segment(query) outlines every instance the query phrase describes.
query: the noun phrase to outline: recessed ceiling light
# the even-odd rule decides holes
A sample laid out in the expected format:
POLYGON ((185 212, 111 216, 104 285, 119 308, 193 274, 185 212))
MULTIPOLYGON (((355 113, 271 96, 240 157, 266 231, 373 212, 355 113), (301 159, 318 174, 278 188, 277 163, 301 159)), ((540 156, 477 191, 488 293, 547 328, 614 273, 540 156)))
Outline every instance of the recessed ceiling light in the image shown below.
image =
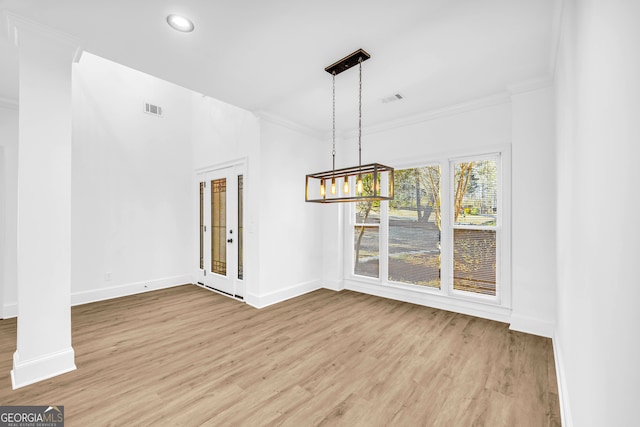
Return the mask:
POLYGON ((190 32, 194 30, 194 24, 188 19, 184 17, 179 15, 172 14, 167 17, 167 23, 173 28, 178 31, 185 32, 190 32))

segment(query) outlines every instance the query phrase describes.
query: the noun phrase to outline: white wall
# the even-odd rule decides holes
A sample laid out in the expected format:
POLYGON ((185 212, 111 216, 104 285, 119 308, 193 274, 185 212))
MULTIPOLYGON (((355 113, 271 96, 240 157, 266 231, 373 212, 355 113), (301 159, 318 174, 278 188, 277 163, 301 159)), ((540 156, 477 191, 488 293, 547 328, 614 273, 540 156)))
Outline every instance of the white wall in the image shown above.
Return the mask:
POLYGON ((329 207, 311 203, 306 203, 304 179, 306 174, 326 169, 326 165, 320 158, 321 143, 315 138, 264 119, 261 124, 261 143, 260 216, 260 274, 260 284, 254 296, 258 297, 255 305, 262 306, 292 297, 322 287, 322 227, 323 209, 329 207))
MULTIPOLYGON (((258 238, 260 218, 260 183, 261 179, 260 158, 260 120, 253 113, 215 99, 194 93, 192 98, 193 112, 192 123, 193 171, 209 170, 240 163, 245 164, 244 183, 245 202, 244 209, 245 232, 244 249, 244 271, 245 301, 252 303, 251 296, 258 292, 260 260, 258 245, 258 238)), ((194 273, 199 269, 197 249, 194 245, 191 267, 194 273)), ((198 196, 197 191, 196 177, 194 174, 192 189, 194 207, 198 196)))
POLYGON ((0 258, 0 317, 13 317, 17 315, 17 260, 16 256, 17 234, 17 173, 18 115, 17 106, 3 103, 0 107, 0 150, 2 150, 2 164, 0 168, 0 186, 2 186, 0 200, 0 258))
POLYGON ((637 405, 640 400, 640 369, 636 366, 640 356, 639 311, 640 289, 637 272, 640 223, 634 219, 639 206, 637 195, 637 160, 640 156, 640 35, 637 19, 640 14, 640 3, 622 0, 613 0, 605 2, 565 0, 561 39, 556 72, 558 160, 558 292, 557 325, 555 341, 564 425, 586 426, 637 426, 637 405))
POLYGON ((253 113, 212 98, 193 93, 193 115, 192 119, 193 139, 193 161, 194 169, 200 169, 223 164, 241 159, 258 162, 260 149, 259 138, 260 121, 253 113))
POLYGON ((147 75, 86 53, 74 69, 73 108, 72 215, 72 303, 80 303, 189 282, 192 262, 191 256, 195 238, 194 230, 193 161, 191 138, 192 92, 147 75), (162 118, 142 112, 146 101, 163 107, 162 118))
MULTIPOLYGON (((424 159, 430 159, 443 154, 449 154, 481 147, 490 147, 511 142, 511 110, 506 96, 496 100, 479 100, 475 108, 470 104, 466 107, 455 108, 424 116, 424 120, 384 130, 368 133, 366 126, 363 127, 362 152, 362 164, 387 161, 390 165, 415 162, 424 159)), ((357 140, 347 141, 347 147, 354 147, 346 153, 352 156, 351 162, 357 161, 357 140)))
POLYGON ((554 91, 549 86, 512 94, 512 274, 513 284, 511 328, 550 337, 554 333, 556 308, 556 180, 555 167, 556 161, 554 117, 554 91))

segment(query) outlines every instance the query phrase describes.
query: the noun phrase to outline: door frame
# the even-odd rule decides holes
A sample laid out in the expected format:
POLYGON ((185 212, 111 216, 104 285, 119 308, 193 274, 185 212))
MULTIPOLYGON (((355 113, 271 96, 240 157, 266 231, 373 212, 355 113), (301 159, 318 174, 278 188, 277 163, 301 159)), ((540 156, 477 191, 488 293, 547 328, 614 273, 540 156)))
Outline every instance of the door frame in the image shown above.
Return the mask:
MULTIPOLYGON (((239 175, 243 175, 243 198, 244 222, 246 223, 247 179, 247 173, 246 160, 245 158, 199 168, 195 170, 195 185, 196 193, 194 199, 196 226, 200 234, 200 198, 199 187, 201 182, 208 180, 208 176, 214 175, 218 172, 222 172, 226 169, 231 169, 230 175, 236 177, 239 175)), ((207 263, 204 263, 205 269, 201 269, 199 261, 200 257, 200 240, 199 233, 195 240, 195 249, 194 254, 196 277, 195 283, 199 286, 222 295, 232 298, 236 300, 246 302, 246 272, 247 268, 246 261, 246 241, 246 224, 243 223, 244 232, 243 241, 243 278, 239 279, 237 275, 237 259, 234 266, 236 271, 230 276, 233 283, 233 291, 231 292, 220 290, 208 285, 203 279, 204 273, 207 263)), ((233 247, 237 249, 238 230, 234 230, 234 238, 235 242, 233 247)), ((211 249, 204 247, 204 254, 211 249)), ((205 191, 211 191, 208 183, 205 191)), ((205 210, 205 218, 211 207, 205 210)), ((237 182, 232 187, 237 190, 237 182)), ((205 233, 210 233, 208 229, 205 233)), ((237 205, 235 211, 237 214, 237 205)), ((210 271, 206 274, 212 274, 210 271)))

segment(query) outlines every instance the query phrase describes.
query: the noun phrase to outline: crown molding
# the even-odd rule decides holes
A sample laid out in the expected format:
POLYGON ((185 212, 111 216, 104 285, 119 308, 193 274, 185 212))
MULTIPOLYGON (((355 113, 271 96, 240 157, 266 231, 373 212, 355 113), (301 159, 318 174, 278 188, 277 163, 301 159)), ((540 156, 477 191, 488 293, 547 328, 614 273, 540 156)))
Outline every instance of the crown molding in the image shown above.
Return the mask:
POLYGON ((78 62, 82 56, 83 50, 81 42, 79 39, 71 35, 52 28, 6 10, 2 10, 2 14, 3 20, 6 24, 8 38, 16 47, 20 47, 22 34, 26 33, 35 35, 39 37, 60 45, 69 47, 73 52, 73 62, 78 62))
MULTIPOLYGON (((553 86, 553 78, 546 76, 507 86, 507 91, 480 98, 431 110, 402 118, 385 122, 372 126, 368 126, 363 129, 363 135, 370 135, 433 120, 502 104, 511 103, 511 96, 553 86)), ((317 138, 330 138, 331 134, 306 127, 263 111, 255 113, 266 121, 286 127, 293 130, 298 131, 317 138)), ((338 134, 337 139, 347 139, 357 137, 358 131, 355 129, 338 134)))
POLYGON ((544 76, 546 77, 537 78, 529 80, 508 86, 507 88, 511 96, 531 91, 542 89, 553 86, 553 78, 549 76, 544 76))
MULTIPOLYGON (((394 129, 413 125, 444 117, 455 115, 475 110, 508 103, 512 100, 509 92, 504 92, 481 98, 428 111, 405 117, 400 119, 384 122, 378 125, 368 126, 363 132, 364 135, 379 133, 394 129)), ((357 129, 349 133, 349 137, 353 137, 357 136, 357 129)))
POLYGON ((326 133, 294 122, 276 115, 261 110, 254 113, 261 119, 266 122, 284 127, 294 131, 302 133, 306 135, 314 138, 321 139, 326 137, 326 133))

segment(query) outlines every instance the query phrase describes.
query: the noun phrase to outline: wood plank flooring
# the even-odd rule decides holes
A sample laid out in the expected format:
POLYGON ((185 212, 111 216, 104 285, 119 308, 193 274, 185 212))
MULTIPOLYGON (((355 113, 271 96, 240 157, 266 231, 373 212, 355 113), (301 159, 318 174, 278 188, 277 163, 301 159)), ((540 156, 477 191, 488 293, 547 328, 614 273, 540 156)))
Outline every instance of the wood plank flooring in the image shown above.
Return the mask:
POLYGON ((11 390, 10 373, 15 346, 16 320, 0 320, 0 405, 65 405, 66 426, 202 426, 498 426, 560 426, 555 370, 551 340, 508 330, 505 324, 353 292, 321 290, 260 310, 192 285, 171 288, 72 308, 73 340, 78 370, 17 390, 11 390))

